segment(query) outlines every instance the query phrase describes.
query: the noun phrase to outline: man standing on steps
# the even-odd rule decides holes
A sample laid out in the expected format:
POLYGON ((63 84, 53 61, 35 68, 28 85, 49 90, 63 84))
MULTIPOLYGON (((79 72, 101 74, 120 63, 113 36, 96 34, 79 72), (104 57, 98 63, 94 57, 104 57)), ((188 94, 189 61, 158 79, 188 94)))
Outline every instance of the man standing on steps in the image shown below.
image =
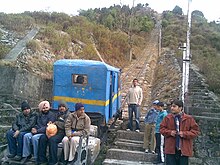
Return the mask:
POLYGON ((156 146, 155 139, 155 124, 157 120, 158 112, 156 109, 156 106, 158 102, 159 104, 159 100, 155 100, 154 102, 153 100, 153 104, 152 107, 147 113, 145 117, 144 123, 145 123, 144 140, 144 144, 143 148, 144 148, 146 153, 150 152, 149 151, 149 149, 151 153, 155 154, 155 144, 156 146))
POLYGON ((179 100, 175 100, 172 102, 171 109, 171 114, 167 115, 160 125, 160 131, 165 137, 165 148, 166 160, 166 164, 171 165, 188 165, 188 157, 193 155, 193 139, 198 136, 199 132, 199 129, 197 124, 193 118, 189 115, 185 114, 183 111, 183 102, 179 100))
POLYGON ((136 126, 136 132, 140 132, 140 123, 139 119, 140 111, 140 107, 143 97, 142 88, 138 86, 138 79, 135 78, 133 81, 133 85, 129 90, 127 99, 128 107, 129 120, 128 125, 128 129, 126 130, 133 130, 133 112, 135 116, 136 126))
POLYGON ((157 161, 153 163, 158 164, 163 163, 165 162, 164 151, 164 137, 160 132, 160 125, 163 120, 167 115, 167 111, 165 110, 164 109, 164 104, 163 102, 159 102, 156 104, 156 108, 159 112, 156 123, 155 131, 156 143, 156 153, 158 154, 157 159, 157 161))

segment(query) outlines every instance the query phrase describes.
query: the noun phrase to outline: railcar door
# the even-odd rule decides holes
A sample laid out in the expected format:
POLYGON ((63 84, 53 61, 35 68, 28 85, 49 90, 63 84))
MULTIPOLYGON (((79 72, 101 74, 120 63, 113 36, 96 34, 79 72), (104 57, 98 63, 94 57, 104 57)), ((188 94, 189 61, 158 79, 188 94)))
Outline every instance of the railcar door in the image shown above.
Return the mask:
POLYGON ((116 111, 116 104, 117 106, 116 98, 115 98, 117 93, 116 90, 117 90, 116 83, 116 74, 118 73, 111 71, 110 76, 110 86, 109 88, 110 92, 109 99, 109 119, 113 117, 113 116, 116 111))

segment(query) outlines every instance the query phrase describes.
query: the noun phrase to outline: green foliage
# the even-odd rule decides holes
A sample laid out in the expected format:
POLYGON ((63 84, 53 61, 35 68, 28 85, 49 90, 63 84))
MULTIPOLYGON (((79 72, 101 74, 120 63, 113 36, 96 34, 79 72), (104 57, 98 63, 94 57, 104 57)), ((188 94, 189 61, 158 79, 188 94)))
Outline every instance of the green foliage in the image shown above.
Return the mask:
POLYGON ((4 25, 5 28, 12 31, 23 32, 27 29, 30 29, 34 23, 34 19, 29 16, 22 14, 8 14, 0 13, 0 24, 4 25))
POLYGON ((40 48, 39 44, 34 40, 29 41, 26 45, 26 46, 29 50, 30 49, 34 52, 38 51, 40 48))
POLYGON ((119 29, 128 33, 139 34, 144 31, 145 32, 150 32, 153 28, 154 27, 153 14, 147 10, 147 8, 148 4, 142 5, 144 4, 137 4, 137 6, 130 8, 129 7, 129 6, 124 5, 122 6, 116 5, 109 8, 94 9, 94 10, 90 9, 86 11, 85 10, 81 10, 79 15, 87 17, 89 20, 103 25, 111 30, 119 30, 119 29))
POLYGON ((10 48, 7 46, 0 43, 0 59, 4 58, 7 53, 9 52, 10 48))
MULTIPOLYGON (((191 39, 191 48, 192 60, 200 69, 201 73, 205 75, 206 79, 208 82, 210 90, 220 94, 220 55, 220 26, 214 22, 208 23, 202 12, 197 10, 192 12, 192 16, 191 39)), ((163 18, 162 23, 163 27, 162 34, 162 45, 173 49, 177 51, 177 44, 186 42, 186 35, 187 23, 186 16, 184 19, 178 15, 172 14, 168 11, 163 13, 163 18)), ((177 53, 178 58, 181 57, 181 54, 177 53)), ((178 9, 177 11, 173 12, 177 14, 178 9)))
POLYGON ((69 36, 64 33, 60 32, 56 30, 51 26, 46 27, 42 32, 42 35, 48 40, 50 45, 52 46, 53 50, 56 54, 60 52, 62 50, 68 50, 69 45, 70 41, 70 40, 69 36))
POLYGON ((183 13, 182 8, 178 7, 180 6, 175 6, 175 8, 171 11, 176 15, 182 15, 183 13))

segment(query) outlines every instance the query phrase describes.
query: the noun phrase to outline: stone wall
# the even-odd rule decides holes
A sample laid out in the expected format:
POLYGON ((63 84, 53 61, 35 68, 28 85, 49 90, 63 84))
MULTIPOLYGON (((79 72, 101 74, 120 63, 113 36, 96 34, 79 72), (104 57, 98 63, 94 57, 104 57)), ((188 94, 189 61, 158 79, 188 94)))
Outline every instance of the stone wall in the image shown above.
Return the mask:
POLYGON ((50 101, 52 100, 52 80, 44 79, 38 76, 28 72, 28 71, 10 67, 4 66, 0 66, 0 74, 1 72, 0 79, 0 102, 2 103, 6 103, 11 104, 15 106, 20 104, 22 100, 26 100, 33 106, 34 106, 38 105, 39 101, 43 99, 46 99, 50 101))
POLYGON ((195 119, 198 124, 199 124, 200 128, 200 135, 195 139, 194 144, 194 158, 191 158, 190 160, 190 164, 193 165, 219 165, 220 163, 220 118, 209 117, 203 116, 194 116, 195 119))

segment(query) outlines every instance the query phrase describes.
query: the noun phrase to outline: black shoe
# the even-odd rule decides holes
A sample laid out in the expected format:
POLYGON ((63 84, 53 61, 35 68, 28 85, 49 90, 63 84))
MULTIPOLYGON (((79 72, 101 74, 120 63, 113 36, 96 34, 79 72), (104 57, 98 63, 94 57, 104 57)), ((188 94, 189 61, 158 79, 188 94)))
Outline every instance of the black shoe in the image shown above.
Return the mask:
POLYGON ((15 154, 8 154, 7 157, 9 158, 13 158, 17 155, 15 154))
POLYGON ((13 159, 13 160, 18 161, 20 161, 22 158, 22 156, 16 155, 13 159))
POLYGON ((154 161, 153 164, 163 164, 163 162, 161 161, 154 161))

